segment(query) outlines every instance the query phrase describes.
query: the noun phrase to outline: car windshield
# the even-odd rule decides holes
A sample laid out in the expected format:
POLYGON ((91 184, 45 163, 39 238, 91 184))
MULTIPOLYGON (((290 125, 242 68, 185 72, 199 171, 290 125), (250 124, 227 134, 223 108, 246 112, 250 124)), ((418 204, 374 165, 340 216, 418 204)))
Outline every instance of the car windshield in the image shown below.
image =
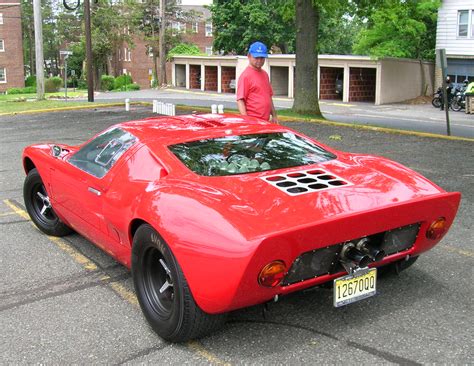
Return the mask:
POLYGON ((170 150, 192 171, 200 175, 209 176, 222 176, 272 170, 313 164, 322 162, 336 158, 336 156, 311 142, 290 132, 271 133, 221 137, 178 144, 170 146, 170 150))

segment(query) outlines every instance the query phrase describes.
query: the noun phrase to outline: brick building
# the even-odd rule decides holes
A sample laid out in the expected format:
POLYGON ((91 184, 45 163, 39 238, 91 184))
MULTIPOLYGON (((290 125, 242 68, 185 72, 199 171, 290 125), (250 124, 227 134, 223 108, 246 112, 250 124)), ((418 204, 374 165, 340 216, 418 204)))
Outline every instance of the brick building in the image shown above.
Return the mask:
POLYGON ((21 16, 20 0, 0 0, 0 93, 5 91, 10 88, 15 87, 24 87, 24 75, 23 52, 22 39, 21 16))
MULTIPOLYGON (((125 43, 121 49, 116 51, 112 61, 114 75, 116 76, 127 73, 132 77, 133 81, 140 85, 141 88, 148 88, 151 86, 153 71, 153 59, 152 55, 149 51, 146 43, 140 35, 135 35, 134 40, 135 47, 132 49, 125 43)), ((186 12, 193 12, 196 16, 193 21, 187 23, 175 21, 171 23, 173 31, 180 34, 184 42, 196 44, 202 52, 208 55, 212 55, 212 46, 213 42, 211 16, 210 11, 203 6, 211 3, 211 0, 183 0, 178 2, 179 6, 186 12)), ((167 79, 171 85, 171 64, 167 62, 167 79)), ((157 61, 159 66, 159 59, 157 61)))

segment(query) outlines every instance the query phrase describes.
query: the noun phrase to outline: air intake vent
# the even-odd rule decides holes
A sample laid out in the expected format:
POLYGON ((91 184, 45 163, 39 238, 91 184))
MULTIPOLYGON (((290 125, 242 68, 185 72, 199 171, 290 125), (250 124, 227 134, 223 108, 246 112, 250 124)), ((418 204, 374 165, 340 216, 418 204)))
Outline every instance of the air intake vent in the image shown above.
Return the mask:
POLYGON ((197 126, 206 128, 213 127, 219 127, 224 126, 224 124, 220 122, 211 120, 204 120, 202 121, 193 121, 193 124, 197 126))
POLYGON ((353 184, 323 169, 313 169, 311 170, 299 171, 283 174, 281 174, 264 177, 262 179, 279 189, 292 196, 326 190, 343 186, 349 186, 353 184))

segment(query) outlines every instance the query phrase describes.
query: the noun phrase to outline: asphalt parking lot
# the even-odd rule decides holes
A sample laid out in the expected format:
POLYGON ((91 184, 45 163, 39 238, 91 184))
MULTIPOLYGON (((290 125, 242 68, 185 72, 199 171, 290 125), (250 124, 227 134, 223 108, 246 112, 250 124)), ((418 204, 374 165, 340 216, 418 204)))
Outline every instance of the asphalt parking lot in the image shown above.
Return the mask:
POLYGON ((25 213, 22 196, 23 172, 21 164, 21 149, 32 143, 52 141, 77 144, 114 123, 151 116, 151 108, 135 107, 129 112, 114 108, 0 117, 0 279, 0 364, 97 364, 286 364, 333 363, 422 364, 436 363, 474 364, 473 264, 474 180, 474 142, 392 134, 312 123, 287 123, 292 127, 338 149, 385 156, 402 163, 424 175, 448 191, 460 191, 463 195, 460 210, 451 231, 438 246, 421 257, 415 265, 403 273, 379 279, 377 296, 342 308, 332 308, 332 291, 319 288, 285 297, 271 306, 265 318, 260 306, 233 312, 223 330, 201 340, 177 345, 164 342, 149 328, 137 305, 129 272, 78 234, 59 239, 47 237, 34 228, 25 213))

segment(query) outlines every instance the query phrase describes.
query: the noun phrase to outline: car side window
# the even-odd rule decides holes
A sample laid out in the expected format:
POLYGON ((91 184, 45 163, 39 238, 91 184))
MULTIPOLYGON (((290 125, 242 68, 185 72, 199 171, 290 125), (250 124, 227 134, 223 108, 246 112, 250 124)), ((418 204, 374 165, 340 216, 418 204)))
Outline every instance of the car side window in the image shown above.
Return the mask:
POLYGON ((90 174, 98 178, 104 177, 107 173, 123 154, 132 146, 136 143, 137 138, 131 134, 118 128, 114 128, 101 134, 91 141, 86 144, 69 159, 69 163, 90 174))

